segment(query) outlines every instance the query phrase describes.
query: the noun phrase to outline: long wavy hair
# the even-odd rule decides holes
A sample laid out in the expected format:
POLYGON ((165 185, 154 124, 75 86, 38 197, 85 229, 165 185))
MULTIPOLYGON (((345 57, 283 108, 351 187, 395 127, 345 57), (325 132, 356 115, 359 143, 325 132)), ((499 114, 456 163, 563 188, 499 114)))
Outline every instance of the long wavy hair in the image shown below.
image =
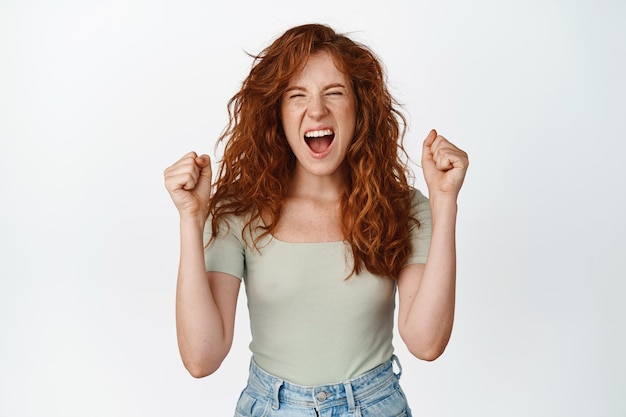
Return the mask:
POLYGON ((325 25, 307 24, 289 29, 258 55, 252 55, 253 65, 240 90, 228 102, 229 122, 217 142, 225 144, 209 208, 213 236, 217 235, 222 220, 228 215, 245 216, 244 232, 260 229, 251 234, 255 249, 263 236, 271 235, 279 219, 287 188, 295 166, 295 157, 288 144, 280 119, 280 99, 290 80, 302 70, 311 54, 320 51, 329 53, 338 69, 352 82, 357 111, 355 133, 344 162, 347 174, 347 188, 341 200, 342 230, 346 242, 350 245, 354 261, 351 277, 364 267, 374 274, 396 279, 411 251, 409 240, 409 222, 418 220, 411 218, 411 189, 408 183, 407 155, 402 144, 406 130, 406 120, 386 85, 386 77, 380 61, 370 49, 325 25))

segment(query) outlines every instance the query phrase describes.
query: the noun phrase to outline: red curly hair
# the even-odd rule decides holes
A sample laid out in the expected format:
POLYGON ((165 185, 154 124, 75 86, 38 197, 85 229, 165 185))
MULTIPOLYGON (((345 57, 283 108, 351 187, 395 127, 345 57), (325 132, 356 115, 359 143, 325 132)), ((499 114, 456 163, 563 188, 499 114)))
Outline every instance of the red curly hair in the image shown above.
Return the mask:
POLYGON ((411 189, 407 180, 406 153, 402 144, 406 129, 406 119, 398 110, 399 106, 388 90, 382 65, 373 52, 366 47, 324 25, 309 24, 291 28, 255 57, 250 72, 239 91, 228 102, 229 122, 217 143, 226 142, 209 208, 213 235, 217 235, 221 221, 228 215, 247 216, 246 229, 260 228, 253 242, 255 248, 262 237, 272 233, 279 219, 288 184, 295 166, 295 157, 288 144, 280 119, 280 99, 290 80, 301 71, 310 55, 324 50, 331 55, 337 67, 352 82, 357 111, 355 133, 344 162, 347 167, 347 187, 341 201, 343 236, 351 247, 354 260, 352 274, 358 274, 363 266, 373 274, 397 278, 410 253, 409 222, 418 220, 411 218, 411 189))

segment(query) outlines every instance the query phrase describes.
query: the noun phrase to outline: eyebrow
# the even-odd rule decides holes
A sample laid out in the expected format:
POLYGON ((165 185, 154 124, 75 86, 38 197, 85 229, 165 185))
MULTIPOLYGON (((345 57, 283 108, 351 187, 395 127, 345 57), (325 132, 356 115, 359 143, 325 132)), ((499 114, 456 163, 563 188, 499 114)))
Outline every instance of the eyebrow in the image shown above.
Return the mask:
MULTIPOLYGON (((334 88, 342 88, 347 89, 347 88, 344 84, 340 83, 333 83, 324 87, 323 90, 324 91, 334 88)), ((307 91, 307 89, 303 87, 295 85, 295 86, 288 87, 285 91, 285 93, 292 91, 307 91)))

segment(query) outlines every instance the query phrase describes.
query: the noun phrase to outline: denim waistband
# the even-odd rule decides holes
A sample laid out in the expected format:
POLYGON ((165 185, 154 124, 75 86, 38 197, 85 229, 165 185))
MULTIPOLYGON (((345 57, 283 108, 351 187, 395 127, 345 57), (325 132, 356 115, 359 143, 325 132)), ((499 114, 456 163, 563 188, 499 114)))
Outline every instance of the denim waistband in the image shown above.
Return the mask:
POLYGON ((252 360, 250 366, 250 372, 248 382, 248 387, 272 399, 272 409, 278 409, 281 404, 286 403, 296 406, 315 408, 319 410, 347 403, 350 412, 354 412, 357 402, 364 401, 374 395, 388 395, 387 391, 395 388, 403 370, 398 359, 394 354, 389 360, 367 372, 353 379, 338 383, 315 386, 304 386, 295 384, 265 372, 252 360), (399 370, 397 374, 394 370, 394 362, 399 370))

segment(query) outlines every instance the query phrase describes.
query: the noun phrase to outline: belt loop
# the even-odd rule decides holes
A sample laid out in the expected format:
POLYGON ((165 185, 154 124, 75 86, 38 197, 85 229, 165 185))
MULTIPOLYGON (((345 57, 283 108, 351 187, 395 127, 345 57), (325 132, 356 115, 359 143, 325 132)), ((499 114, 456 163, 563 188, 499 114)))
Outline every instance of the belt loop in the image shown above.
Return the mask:
POLYGON ((402 367, 400 363, 399 359, 394 353, 391 358, 392 364, 392 372, 396 375, 399 380, 402 374, 402 367), (398 373, 395 373, 395 371, 393 371, 393 364, 395 363, 398 369, 398 373))
POLYGON ((279 401, 279 393, 280 389, 283 384, 282 380, 278 379, 275 383, 273 387, 273 395, 272 408, 275 410, 279 409, 280 404, 279 401))
POLYGON ((347 382, 343 382, 344 387, 345 387, 347 403, 348 403, 348 412, 353 413, 354 413, 356 409, 355 405, 355 401, 350 381, 345 381, 347 382))

